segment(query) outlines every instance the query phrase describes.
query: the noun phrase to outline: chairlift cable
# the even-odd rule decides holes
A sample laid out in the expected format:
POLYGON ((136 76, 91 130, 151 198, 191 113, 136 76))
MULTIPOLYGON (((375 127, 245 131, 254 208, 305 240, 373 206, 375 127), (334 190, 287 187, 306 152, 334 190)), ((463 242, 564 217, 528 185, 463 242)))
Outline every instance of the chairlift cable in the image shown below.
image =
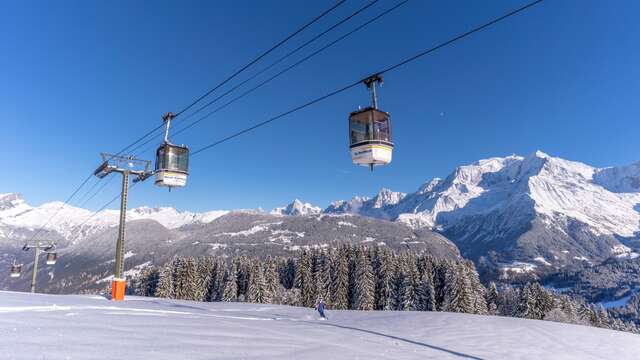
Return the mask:
MULTIPOLYGON (((348 0, 341 0, 325 11, 275 45, 239 70, 202 96, 178 113, 178 116, 199 102, 218 88, 226 83, 255 63, 285 43, 293 37, 347 1, 348 0)), ((29 241, 33 241, 55 217, 77 194, 93 176, 92 172, 73 192, 68 198, 54 213, 38 231, 33 235, 29 241)), ((136 144, 142 141, 157 130, 163 127, 165 124, 160 124, 112 156, 111 158, 120 155, 136 144)))
POLYGON ((100 182, 103 179, 97 178, 96 179, 96 180, 86 192, 77 199, 77 202, 81 202, 85 199, 86 199, 89 194, 93 191, 100 182))
POLYGON ((348 0, 340 0, 331 7, 292 33, 275 45, 248 63, 204 94, 183 109, 176 113, 176 118, 194 106, 216 90, 257 62, 281 46, 289 40, 322 18, 347 1, 348 0))
POLYGON ((320 38, 364 11, 381 0, 373 0, 346 17, 339 21, 320 33, 308 40, 304 43, 278 59, 233 87, 223 94, 199 108, 195 111, 186 116, 183 120, 190 118, 203 110, 223 97, 272 68, 320 38))
MULTIPOLYGON (((485 29, 499 22, 524 11, 542 2, 544 0, 536 0, 483 24, 442 43, 418 53, 412 56, 373 74, 378 76, 390 72, 396 69, 453 43, 485 29)), ((369 76, 341 88, 311 101, 259 123, 203 147, 191 153, 192 156, 200 153, 211 148, 270 123, 319 102, 348 90, 360 84, 372 76, 369 76)))
MULTIPOLYGON (((196 120, 189 123, 185 126, 173 133, 173 137, 185 131, 237 101, 296 67, 332 46, 350 36, 405 4, 410 0, 404 0, 372 18, 336 39, 301 59, 250 89, 238 96, 196 120)), ((241 83, 216 98, 203 107, 205 107, 209 105, 235 90, 245 83, 241 83)), ((149 139, 135 148, 134 151, 141 147, 150 143, 153 139, 149 139)), ((145 153, 153 148, 153 144, 151 147, 147 147, 135 156, 145 153)), ((191 116, 191 113, 188 117, 184 118, 185 120, 191 116)))
POLYGON ((115 177, 109 177, 109 179, 108 179, 88 198, 83 201, 83 202, 78 206, 82 208, 85 205, 90 201, 99 193, 111 182, 112 182, 115 177))

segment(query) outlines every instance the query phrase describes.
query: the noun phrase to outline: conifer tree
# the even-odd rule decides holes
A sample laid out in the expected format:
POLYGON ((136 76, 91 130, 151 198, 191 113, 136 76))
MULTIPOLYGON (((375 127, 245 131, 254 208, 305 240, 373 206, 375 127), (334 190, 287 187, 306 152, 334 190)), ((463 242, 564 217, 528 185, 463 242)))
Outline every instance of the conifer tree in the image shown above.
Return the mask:
POLYGON ((446 277, 448 268, 447 261, 443 260, 435 261, 433 275, 434 286, 435 290, 436 308, 437 311, 444 311, 445 305, 445 296, 447 288, 446 285, 447 281, 446 277))
POLYGON ((377 257, 376 264, 377 262, 376 277, 376 293, 375 297, 376 303, 375 310, 391 310, 393 307, 392 295, 393 289, 393 262, 391 254, 385 248, 377 252, 377 257))
POLYGON ((433 279, 432 271, 427 267, 425 270, 420 283, 420 293, 421 297, 420 301, 421 305, 421 311, 436 311, 435 294, 435 289, 433 279))
POLYGON ((266 285, 264 277, 264 273, 262 267, 261 262, 254 262, 249 277, 249 283, 247 291, 247 298, 249 302, 256 303, 265 303, 270 299, 266 293, 266 285))
POLYGON ((471 313, 473 312, 472 293, 470 282, 467 276, 464 265, 461 263, 446 261, 445 286, 445 297, 443 307, 443 311, 456 312, 471 313))
POLYGON ((493 315, 497 314, 498 294, 497 286, 495 282, 492 281, 489 283, 489 287, 486 293, 486 300, 488 311, 489 314, 493 314, 493 315))
POLYGON ((160 271, 158 285, 156 291, 155 296, 163 298, 167 298, 171 299, 175 297, 174 287, 174 283, 175 259, 166 262, 160 271))
POLYGON ((526 284, 521 293, 520 304, 519 303, 518 316, 520 317, 533 319, 537 318, 536 300, 533 293, 532 293, 530 284, 526 284))
POLYGON ((355 305, 357 310, 374 310, 374 292, 375 288, 373 269, 368 257, 364 251, 359 251, 359 255, 356 264, 356 283, 357 285, 355 293, 355 305))
POLYGON ((405 254, 402 258, 402 270, 404 274, 404 282, 403 287, 404 291, 403 298, 402 309, 406 311, 412 311, 421 310, 422 306, 421 302, 422 296, 420 286, 420 277, 415 259, 415 257, 411 254, 405 254))
POLYGON ((174 295, 176 299, 188 299, 188 293, 189 287, 188 283, 189 281, 187 271, 186 258, 182 257, 175 258, 174 284, 174 295))
POLYGON ((608 314, 605 308, 601 305, 600 304, 597 311, 597 315, 599 324, 598 326, 604 328, 608 328, 610 327, 608 314))
POLYGON ((238 289, 237 280, 238 282, 237 276, 238 272, 237 267, 238 266, 236 262, 233 262, 225 282, 224 289, 222 297, 222 301, 229 302, 236 302, 238 299, 238 289))
POLYGON ((295 270, 296 266, 295 262, 293 258, 289 258, 280 262, 280 281, 285 289, 290 289, 294 287, 296 272, 295 270))
POLYGON ((136 295, 152 297, 155 296, 156 290, 158 286, 160 272, 158 268, 154 266, 152 266, 143 269, 140 274, 135 280, 134 285, 136 295))
POLYGON ((220 301, 222 297, 222 292, 224 288, 224 281, 227 271, 225 262, 221 259, 217 259, 214 261, 214 265, 211 272, 211 278, 208 296, 206 301, 220 301))
POLYGON ((241 301, 246 301, 250 275, 251 271, 252 263, 246 256, 242 256, 237 259, 238 267, 238 299, 241 301))
POLYGON ((214 266, 214 259, 210 256, 206 256, 197 260, 197 267, 194 300, 199 301, 206 301, 208 296, 211 284, 212 278, 212 273, 214 266))
POLYGON ((349 285, 349 265, 345 248, 342 246, 334 253, 334 257, 332 261, 334 275, 332 281, 332 295, 331 299, 333 308, 343 310, 349 309, 349 297, 348 299, 349 291, 348 289, 349 285))
POLYGON ((486 290, 480 281, 478 273, 472 261, 465 261, 462 265, 462 271, 464 271, 469 282, 468 286, 469 288, 469 293, 472 304, 471 312, 477 314, 488 314, 488 308, 487 303, 485 298, 486 294, 486 290))
POLYGON ((268 303, 277 303, 281 300, 278 295, 281 293, 280 288, 282 287, 280 283, 279 278, 276 267, 278 263, 270 258, 268 258, 265 264, 264 272, 265 288, 265 297, 268 303))
POLYGON ((313 280, 312 265, 310 254, 305 250, 303 250, 297 263, 296 269, 295 286, 301 291, 300 298, 300 306, 310 307, 314 306, 316 298, 315 290, 316 286, 313 280))
POLYGON ((389 301, 390 306, 389 310, 404 310, 405 280, 405 273, 403 270, 401 263, 401 258, 395 255, 392 259, 392 264, 393 268, 392 275, 391 291, 389 295, 390 296, 389 301))
POLYGON ((314 276, 316 285, 316 292, 317 296, 323 299, 327 307, 331 308, 332 304, 331 297, 331 285, 332 281, 331 276, 331 270, 329 258, 325 254, 321 254, 318 258, 318 263, 316 267, 314 276))

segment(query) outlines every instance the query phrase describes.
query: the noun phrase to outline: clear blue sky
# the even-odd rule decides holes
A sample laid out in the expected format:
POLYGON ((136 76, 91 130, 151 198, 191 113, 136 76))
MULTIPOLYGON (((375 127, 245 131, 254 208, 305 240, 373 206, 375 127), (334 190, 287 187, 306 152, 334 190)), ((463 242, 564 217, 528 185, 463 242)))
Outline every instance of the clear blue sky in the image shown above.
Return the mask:
MULTIPOLYGON (((638 46, 640 1, 549 0, 527 12, 386 75, 379 106, 392 114, 396 147, 392 165, 373 171, 351 165, 347 141, 347 113, 369 102, 364 87, 354 89, 192 158, 188 187, 169 193, 148 182, 132 190, 130 206, 161 205, 193 210, 263 207, 269 209, 297 197, 324 207, 333 200, 373 194, 381 187, 410 192, 434 176, 444 177, 456 166, 487 157, 530 153, 539 149, 551 154, 600 166, 628 164, 640 160, 638 137, 640 130, 640 51, 638 46)), ((100 151, 117 151, 159 123, 163 112, 179 110, 232 72, 332 4, 333 0, 301 1, 224 0, 220 1, 7 2, 3 6, 3 20, 0 24, 0 139, 5 150, 0 192, 22 192, 31 204, 63 199, 98 165, 100 151)), ((524 4, 520 1, 434 1, 412 0, 402 8, 174 139, 195 149, 231 133, 324 94, 524 4)), ((293 40, 285 50, 299 44, 364 4, 368 0, 351 0, 293 40)), ((397 2, 383 0, 312 47, 316 48, 397 2)), ((119 181, 114 181, 88 205, 95 209, 119 191, 119 181)))

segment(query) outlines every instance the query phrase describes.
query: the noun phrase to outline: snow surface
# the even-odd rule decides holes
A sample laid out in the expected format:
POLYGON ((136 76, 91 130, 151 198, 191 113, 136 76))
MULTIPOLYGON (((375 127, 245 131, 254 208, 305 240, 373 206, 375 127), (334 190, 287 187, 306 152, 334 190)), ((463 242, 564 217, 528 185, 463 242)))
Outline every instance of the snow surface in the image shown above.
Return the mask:
POLYGON ((272 305, 228 303, 202 303, 151 298, 129 297, 123 302, 112 302, 98 296, 47 295, 7 292, 0 292, 0 347, 3 359, 258 359, 262 360, 303 359, 527 359, 636 359, 640 349, 640 335, 589 327, 523 319, 448 313, 328 311, 329 320, 320 322, 312 309, 272 305))

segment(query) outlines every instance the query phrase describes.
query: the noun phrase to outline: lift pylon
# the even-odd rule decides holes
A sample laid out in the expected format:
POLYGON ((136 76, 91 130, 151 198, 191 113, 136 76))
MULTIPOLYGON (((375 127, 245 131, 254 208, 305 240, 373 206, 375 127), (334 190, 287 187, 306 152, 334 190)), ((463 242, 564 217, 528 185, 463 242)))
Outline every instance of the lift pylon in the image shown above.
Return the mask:
POLYGON ((117 301, 124 300, 126 285, 126 280, 124 277, 124 257, 125 227, 128 195, 129 183, 129 175, 135 175, 134 182, 144 181, 154 174, 150 169, 151 161, 138 159, 132 156, 125 156, 102 153, 103 162, 93 173, 101 179, 114 172, 122 174, 122 183, 120 213, 118 236, 116 244, 116 253, 114 275, 112 282, 112 300, 117 301))

